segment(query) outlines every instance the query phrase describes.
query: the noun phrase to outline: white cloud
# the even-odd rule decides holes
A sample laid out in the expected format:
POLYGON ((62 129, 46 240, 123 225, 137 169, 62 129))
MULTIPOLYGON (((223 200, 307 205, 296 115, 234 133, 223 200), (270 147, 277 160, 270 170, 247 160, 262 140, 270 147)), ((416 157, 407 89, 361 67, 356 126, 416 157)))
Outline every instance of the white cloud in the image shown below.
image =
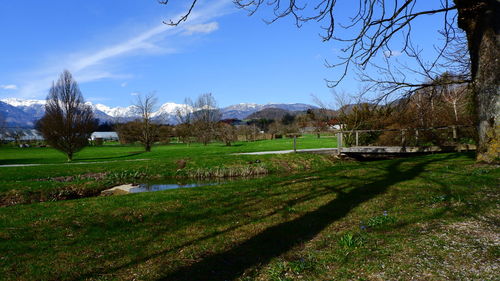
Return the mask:
POLYGON ((208 23, 200 24, 195 24, 187 26, 186 26, 184 34, 189 35, 195 34, 198 33, 208 34, 213 32, 219 29, 219 25, 218 22, 212 22, 208 23))
POLYGON ((126 82, 124 82, 120 84, 121 87, 125 87, 129 84, 126 82))
POLYGON ((141 94, 138 92, 133 92, 131 93, 130 94, 130 95, 134 96, 138 96, 141 94))
MULTIPOLYGON (((81 83, 94 81, 104 79, 122 79, 129 78, 133 75, 116 74, 116 69, 113 69, 112 59, 122 58, 126 56, 143 55, 147 55, 172 54, 179 51, 174 48, 166 45, 173 44, 179 40, 166 40, 182 34, 193 34, 197 33, 206 34, 213 32, 219 28, 219 24, 213 21, 209 21, 229 13, 228 7, 232 7, 232 0, 217 0, 202 6, 192 13, 187 21, 176 27, 169 26, 163 23, 159 23, 152 27, 140 33, 130 37, 116 44, 102 47, 96 50, 88 50, 66 55, 58 55, 57 64, 51 61, 49 65, 45 65, 39 68, 37 72, 29 74, 21 80, 28 81, 20 87, 20 96, 27 96, 36 95, 38 96, 45 95, 52 82, 57 79, 58 75, 62 70, 67 69, 74 75, 77 81, 81 83)), ((168 18, 178 18, 179 14, 168 18)), ((121 86, 125 87, 127 83, 122 83, 121 86)))
POLYGON ((6 90, 16 90, 18 89, 17 85, 13 84, 10 84, 6 85, 0 85, 0 88, 6 90))
POLYGON ((393 57, 401 56, 403 54, 399 51, 394 51, 386 50, 385 52, 384 50, 384 55, 386 58, 393 57))

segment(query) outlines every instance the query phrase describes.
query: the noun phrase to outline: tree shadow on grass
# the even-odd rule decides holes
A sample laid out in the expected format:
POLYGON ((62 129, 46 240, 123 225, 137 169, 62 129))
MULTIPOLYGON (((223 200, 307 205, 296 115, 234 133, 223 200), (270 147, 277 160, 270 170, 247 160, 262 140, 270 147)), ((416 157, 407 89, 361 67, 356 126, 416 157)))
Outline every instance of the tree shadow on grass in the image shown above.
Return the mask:
MULTIPOLYGON (((397 160, 387 166, 386 173, 370 183, 355 187, 346 193, 334 188, 330 189, 337 194, 336 198, 315 210, 307 213, 299 218, 268 228, 257 235, 226 251, 206 257, 200 261, 180 268, 164 276, 159 280, 232 280, 240 276, 248 269, 262 264, 266 264, 273 258, 281 255, 298 245, 313 238, 330 224, 346 216, 351 210, 365 202, 387 191, 389 187, 404 181, 412 180, 422 173, 427 165, 433 162, 445 160, 436 158, 421 162, 406 170, 402 170, 400 166, 405 160, 397 160)), ((448 158, 455 156, 451 154, 448 158)))
MULTIPOLYGON (((18 164, 22 165, 31 164, 61 164, 68 163, 63 155, 65 154, 60 154, 61 156, 57 159, 47 162, 47 158, 32 158, 10 159, 0 159, 0 165, 13 165, 18 164)), ((145 153, 144 151, 139 151, 137 152, 131 152, 127 154, 123 155, 116 156, 102 157, 89 157, 85 158, 75 157, 72 163, 83 162, 90 162, 102 160, 118 160, 135 156, 145 153)))
MULTIPOLYGON (((219 231, 214 232, 180 244, 168 249, 160 251, 156 253, 142 257, 121 265, 96 272, 97 271, 88 272, 75 278, 74 280, 86 279, 89 278, 104 274, 114 274, 112 273, 123 269, 146 261, 152 259, 157 258, 166 254, 177 251, 184 248, 218 236, 238 229, 246 225, 252 224, 282 212, 285 211, 288 206, 292 206, 298 203, 306 202, 326 195, 331 192, 328 190, 320 190, 317 192, 297 197, 282 202, 283 208, 279 208, 269 213, 262 216, 258 216, 242 224, 241 223, 219 231)), ((114 229, 120 227, 120 221, 116 221, 117 225, 108 222, 106 226, 114 229)), ((153 237, 161 237, 163 233, 163 229, 149 234, 153 237)), ((193 222, 202 217, 189 219, 193 222)), ((241 206, 238 208, 245 208, 250 206, 241 206)), ((231 207, 237 207, 236 205, 231 207)), ((143 246, 147 248, 147 245, 143 246)))
POLYGON ((144 151, 141 151, 137 152, 131 152, 125 155, 115 156, 103 157, 99 157, 81 158, 75 158, 75 161, 83 161, 83 162, 99 160, 116 160, 120 159, 125 158, 136 156, 145 153, 144 151))

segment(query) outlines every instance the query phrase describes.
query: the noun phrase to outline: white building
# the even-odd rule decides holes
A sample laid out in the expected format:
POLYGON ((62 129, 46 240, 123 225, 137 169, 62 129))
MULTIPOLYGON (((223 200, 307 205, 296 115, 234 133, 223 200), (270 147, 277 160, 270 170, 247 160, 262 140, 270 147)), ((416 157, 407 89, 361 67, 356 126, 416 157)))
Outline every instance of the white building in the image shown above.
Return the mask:
POLYGON ((117 132, 93 132, 91 135, 90 140, 94 141, 97 139, 101 139, 107 141, 118 141, 119 139, 117 132))
POLYGON ((17 141, 24 142, 39 141, 43 141, 44 139, 42 135, 36 130, 35 129, 15 128, 8 128, 2 133, 0 133, 0 140, 3 141, 17 141))

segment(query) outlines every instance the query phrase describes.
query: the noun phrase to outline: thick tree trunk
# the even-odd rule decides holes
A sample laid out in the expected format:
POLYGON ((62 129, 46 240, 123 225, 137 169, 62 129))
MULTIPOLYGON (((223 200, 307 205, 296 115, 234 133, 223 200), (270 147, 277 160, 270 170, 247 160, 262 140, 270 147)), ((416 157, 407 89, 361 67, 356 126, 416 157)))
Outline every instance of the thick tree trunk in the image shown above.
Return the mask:
POLYGON ((466 32, 471 60, 471 72, 473 81, 472 88, 475 99, 475 105, 478 122, 478 143, 477 160, 483 162, 491 162, 498 161, 500 154, 500 91, 499 93, 500 69, 499 31, 500 3, 496 0, 455 0, 459 15, 458 22, 459 27, 466 32))

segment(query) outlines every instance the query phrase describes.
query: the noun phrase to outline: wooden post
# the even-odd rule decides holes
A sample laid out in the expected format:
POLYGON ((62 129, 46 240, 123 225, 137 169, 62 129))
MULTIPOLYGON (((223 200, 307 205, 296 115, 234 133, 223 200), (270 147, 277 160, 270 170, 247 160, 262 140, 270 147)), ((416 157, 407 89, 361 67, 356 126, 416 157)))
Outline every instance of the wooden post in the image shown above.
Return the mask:
POLYGON ((418 146, 419 137, 419 133, 418 129, 415 129, 415 133, 416 145, 418 146))
POLYGON ((297 137, 298 136, 294 135, 293 140, 293 147, 295 154, 297 152, 296 145, 296 139, 297 137))
POLYGON ((337 133, 337 149, 339 150, 337 150, 339 155, 341 154, 342 142, 343 134, 344 133, 341 132, 337 133))
POLYGON ((359 146, 359 135, 357 130, 355 133, 355 139, 356 137, 355 141, 355 145, 358 146, 359 146))

